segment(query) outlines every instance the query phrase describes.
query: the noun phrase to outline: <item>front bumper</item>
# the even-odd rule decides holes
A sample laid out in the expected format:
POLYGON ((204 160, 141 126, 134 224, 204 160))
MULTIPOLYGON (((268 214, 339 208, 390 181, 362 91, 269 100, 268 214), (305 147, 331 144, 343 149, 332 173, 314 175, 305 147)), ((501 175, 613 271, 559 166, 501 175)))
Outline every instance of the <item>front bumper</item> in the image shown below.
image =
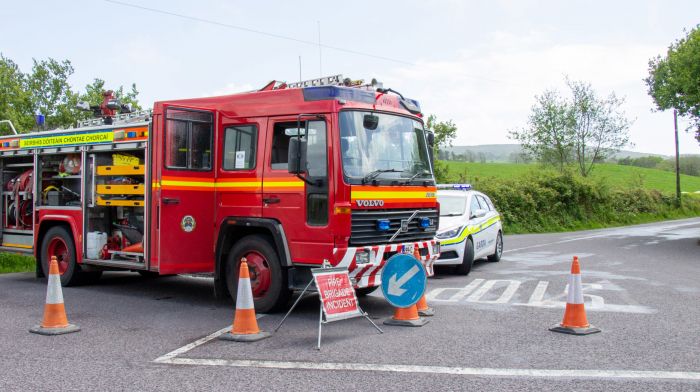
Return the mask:
POLYGON ((411 255, 410 249, 418 249, 420 254, 420 260, 424 266, 429 277, 434 275, 433 267, 440 254, 440 246, 438 240, 434 240, 407 243, 341 248, 335 248, 333 251, 333 260, 332 264, 337 267, 347 267, 351 281, 355 288, 374 287, 381 284, 381 272, 387 260, 395 254, 408 250, 411 255), (357 252, 364 250, 370 252, 369 262, 357 264, 355 257, 357 252))
MULTIPOLYGON (((464 255, 464 241, 453 244, 445 245, 441 245, 441 249, 439 258, 434 262, 434 265, 458 265, 462 263, 464 255)), ((443 239, 448 241, 449 239, 443 239)))

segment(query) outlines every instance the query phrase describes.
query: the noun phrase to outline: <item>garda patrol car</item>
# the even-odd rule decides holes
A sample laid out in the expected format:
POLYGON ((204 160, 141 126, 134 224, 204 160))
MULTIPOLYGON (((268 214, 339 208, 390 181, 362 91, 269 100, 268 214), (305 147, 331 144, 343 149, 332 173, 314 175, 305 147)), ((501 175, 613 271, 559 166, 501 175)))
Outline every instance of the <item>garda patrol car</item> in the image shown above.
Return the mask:
POLYGON ((473 190, 469 184, 438 184, 437 197, 440 207, 440 217, 437 235, 441 245, 441 255, 434 265, 454 265, 457 273, 465 275, 469 273, 473 264, 474 260, 485 257, 490 261, 496 262, 500 260, 503 250, 502 227, 500 216, 490 199, 482 193, 473 190))

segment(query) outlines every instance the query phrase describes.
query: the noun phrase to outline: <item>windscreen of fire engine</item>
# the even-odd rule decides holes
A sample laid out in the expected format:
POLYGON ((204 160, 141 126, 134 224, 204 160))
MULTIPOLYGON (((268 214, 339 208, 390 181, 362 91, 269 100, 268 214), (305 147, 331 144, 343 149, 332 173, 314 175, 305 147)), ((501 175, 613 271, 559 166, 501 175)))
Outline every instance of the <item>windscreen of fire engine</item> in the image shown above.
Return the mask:
POLYGON ((423 125, 418 121, 402 116, 362 111, 341 111, 339 117, 343 170, 350 183, 362 183, 374 181, 424 181, 428 179, 432 179, 423 125), (379 117, 375 129, 366 129, 364 115, 371 115, 379 117))

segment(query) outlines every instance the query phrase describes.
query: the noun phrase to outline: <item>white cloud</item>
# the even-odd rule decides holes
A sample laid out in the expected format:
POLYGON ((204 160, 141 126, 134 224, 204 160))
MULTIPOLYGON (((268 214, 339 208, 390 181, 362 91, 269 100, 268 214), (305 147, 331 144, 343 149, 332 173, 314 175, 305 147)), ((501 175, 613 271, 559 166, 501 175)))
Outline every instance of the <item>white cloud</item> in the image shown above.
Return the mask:
MULTIPOLYGON (((657 46, 612 44, 549 44, 546 34, 538 32, 522 36, 499 32, 494 34, 489 42, 474 49, 462 49, 454 60, 424 60, 413 66, 401 67, 385 80, 385 85, 400 86, 420 101, 426 113, 436 114, 440 119, 454 119, 459 130, 455 145, 511 143, 507 136, 508 131, 524 126, 535 96, 547 89, 554 88, 564 91, 564 76, 568 75, 571 79, 587 81, 603 96, 613 91, 619 96, 626 96, 624 108, 629 117, 636 120, 630 132, 637 150, 671 154, 673 146, 672 139, 659 144, 658 130, 667 120, 663 113, 651 113, 652 103, 642 79, 646 76, 648 59, 664 50, 657 46)), ((691 150, 698 145, 691 142, 686 143, 691 150)))

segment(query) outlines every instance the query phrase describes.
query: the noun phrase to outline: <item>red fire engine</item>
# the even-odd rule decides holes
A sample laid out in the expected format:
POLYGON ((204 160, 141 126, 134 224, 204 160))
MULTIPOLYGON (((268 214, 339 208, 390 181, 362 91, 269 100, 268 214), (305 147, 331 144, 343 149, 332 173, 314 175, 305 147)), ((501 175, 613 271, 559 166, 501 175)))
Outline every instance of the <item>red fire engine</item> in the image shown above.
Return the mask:
POLYGON ((310 268, 319 267, 326 258, 332 265, 346 266, 360 295, 378 288, 380 271, 388 258, 398 252, 419 252, 430 275, 440 247, 434 239, 439 217, 430 151, 433 136, 425 131, 418 103, 377 85, 356 85, 337 76, 290 84, 272 82, 259 91, 224 96, 155 102, 153 112, 115 114, 120 105, 107 94, 104 105, 92 108, 102 117, 80 123, 78 128, 0 137, 0 174, 4 185, 2 211, 2 250, 33 252, 37 260, 37 276, 47 273, 47 260, 56 255, 64 286, 95 280, 106 270, 133 270, 145 275, 213 273, 216 296, 236 295, 238 264, 244 256, 251 270, 251 280, 257 311, 265 312, 285 307, 293 289, 309 282, 310 268))

